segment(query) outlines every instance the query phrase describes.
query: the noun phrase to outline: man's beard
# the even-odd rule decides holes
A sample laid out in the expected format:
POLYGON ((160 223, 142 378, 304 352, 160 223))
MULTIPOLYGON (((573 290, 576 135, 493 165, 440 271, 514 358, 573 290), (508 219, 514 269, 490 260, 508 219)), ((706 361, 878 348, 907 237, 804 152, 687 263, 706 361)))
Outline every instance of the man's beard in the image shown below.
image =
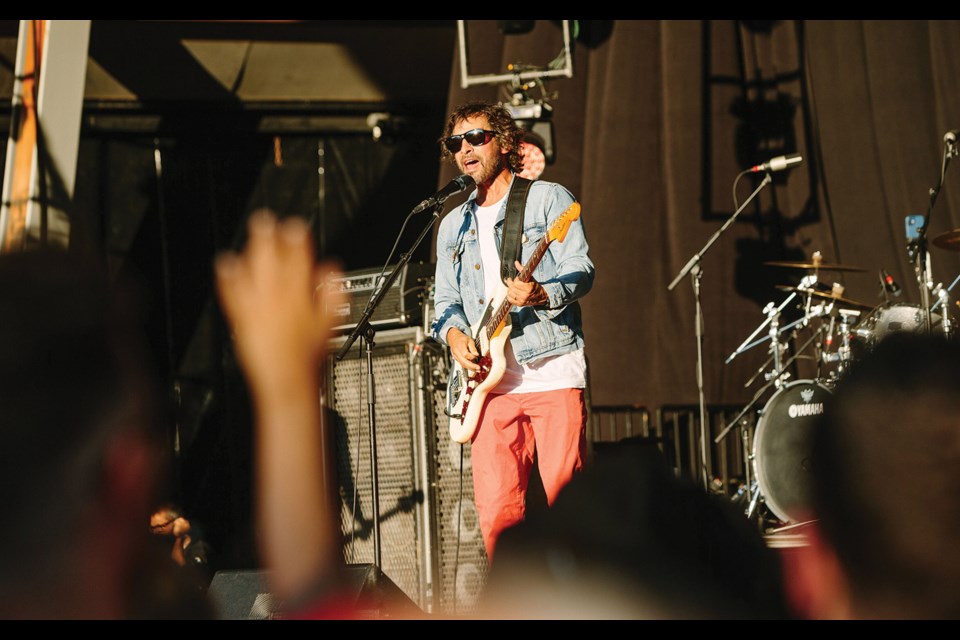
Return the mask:
MULTIPOLYGON (((470 175, 474 180, 477 185, 488 183, 500 173, 506 165, 505 155, 497 153, 492 166, 485 165, 482 160, 477 159, 482 169, 470 175)), ((461 171, 466 173, 462 166, 461 171)))

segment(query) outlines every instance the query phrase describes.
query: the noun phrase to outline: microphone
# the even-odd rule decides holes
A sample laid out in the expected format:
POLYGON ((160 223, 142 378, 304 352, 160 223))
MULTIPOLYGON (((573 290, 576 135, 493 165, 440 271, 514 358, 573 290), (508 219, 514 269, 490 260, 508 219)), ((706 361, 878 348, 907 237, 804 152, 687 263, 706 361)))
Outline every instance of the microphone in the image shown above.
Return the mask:
POLYGON ((901 287, 897 284, 893 278, 885 269, 881 269, 881 272, 884 288, 895 297, 899 297, 901 295, 902 291, 901 287))
POLYGON ((765 163, 753 167, 748 171, 755 173, 757 172, 768 171, 774 172, 786 169, 802 163, 802 156, 798 153, 776 157, 765 163))
POLYGON ((424 200, 417 205, 411 213, 416 214, 442 203, 450 197, 476 184, 468 174, 462 174, 454 179, 434 195, 424 200))

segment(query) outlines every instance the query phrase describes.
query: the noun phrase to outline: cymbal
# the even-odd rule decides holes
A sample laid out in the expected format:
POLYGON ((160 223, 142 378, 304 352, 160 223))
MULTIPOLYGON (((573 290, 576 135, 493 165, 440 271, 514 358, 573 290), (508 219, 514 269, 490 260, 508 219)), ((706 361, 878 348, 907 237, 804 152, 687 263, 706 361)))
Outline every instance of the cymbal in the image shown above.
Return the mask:
POLYGON ((942 249, 953 251, 960 251, 960 227, 943 233, 935 237, 932 241, 934 245, 942 249))
POLYGON ((823 292, 807 288, 791 286, 792 285, 776 285, 777 289, 784 291, 798 292, 807 295, 811 295, 814 297, 834 301, 842 305, 856 307, 863 309, 872 309, 874 306, 833 294, 830 292, 823 292))
POLYGON ((764 263, 765 265, 772 266, 802 269, 816 269, 822 271, 838 271, 862 272, 867 271, 862 268, 848 265, 827 263, 803 262, 774 261, 764 263))

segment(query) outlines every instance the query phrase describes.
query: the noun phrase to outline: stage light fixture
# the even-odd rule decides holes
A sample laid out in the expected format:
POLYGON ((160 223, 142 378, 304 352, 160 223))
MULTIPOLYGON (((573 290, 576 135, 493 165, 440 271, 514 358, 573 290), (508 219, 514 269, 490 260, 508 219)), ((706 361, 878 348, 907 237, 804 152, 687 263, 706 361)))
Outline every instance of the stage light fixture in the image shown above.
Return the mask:
MULTIPOLYGON (((543 162, 548 165, 552 165, 556 158, 554 129, 552 119, 553 110, 549 104, 543 101, 532 101, 528 100, 518 104, 507 103, 503 105, 517 124, 524 132, 524 143, 536 148, 543 157, 543 162)), ((536 163, 537 152, 531 152, 531 161, 536 163)))
POLYGON ((521 170, 518 174, 522 177, 531 180, 538 179, 545 169, 546 165, 546 161, 544 153, 541 146, 534 142, 529 141, 525 138, 520 144, 521 162, 521 170))
MULTIPOLYGON (((458 20, 458 37, 461 87, 465 89, 474 86, 488 84, 503 84, 505 98, 501 103, 510 113, 515 122, 525 131, 522 150, 526 158, 541 171, 544 166, 553 164, 556 158, 554 129, 552 121, 552 108, 548 101, 556 98, 556 94, 547 91, 545 84, 552 79, 573 77, 573 39, 571 35, 571 26, 578 30, 579 21, 561 20, 563 42, 559 55, 542 66, 517 62, 508 65, 506 74, 470 74, 468 54, 467 21, 458 20)), ((532 30, 536 21, 515 20, 511 21, 496 21, 500 32, 505 35, 525 34, 532 30)))
POLYGON ((395 143, 397 139, 405 133, 408 128, 408 120, 403 117, 388 113, 378 112, 368 114, 366 120, 366 124, 370 131, 372 140, 386 144, 391 144, 395 143))

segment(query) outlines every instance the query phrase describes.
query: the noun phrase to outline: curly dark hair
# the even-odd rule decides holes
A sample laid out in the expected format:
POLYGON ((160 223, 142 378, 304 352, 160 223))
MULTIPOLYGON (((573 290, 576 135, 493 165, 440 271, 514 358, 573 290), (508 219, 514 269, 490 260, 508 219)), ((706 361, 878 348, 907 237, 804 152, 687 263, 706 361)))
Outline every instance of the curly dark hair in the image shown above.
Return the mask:
POLYGON ((490 130, 494 131, 497 142, 503 148, 509 150, 506 156, 507 165, 513 172, 519 172, 521 168, 520 144, 523 137, 523 131, 515 122, 507 110, 501 104, 482 101, 471 101, 458 106, 449 116, 442 136, 439 140, 443 159, 453 161, 454 154, 447 149, 443 142, 452 132, 457 123, 467 119, 483 116, 488 120, 490 130))

